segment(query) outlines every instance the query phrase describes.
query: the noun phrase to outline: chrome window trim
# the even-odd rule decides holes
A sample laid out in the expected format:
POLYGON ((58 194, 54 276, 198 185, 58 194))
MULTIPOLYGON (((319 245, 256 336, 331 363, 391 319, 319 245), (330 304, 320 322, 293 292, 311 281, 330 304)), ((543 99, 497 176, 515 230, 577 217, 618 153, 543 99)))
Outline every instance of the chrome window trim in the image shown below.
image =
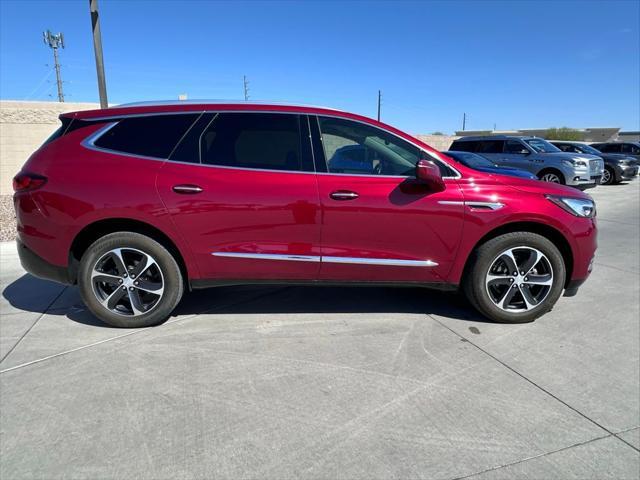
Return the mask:
POLYGON ((81 118, 76 120, 85 121, 98 122, 102 121, 117 120, 121 120, 127 118, 139 118, 157 116, 182 115, 192 114, 193 115, 200 115, 210 112, 206 110, 194 110, 190 111, 168 111, 140 113, 132 113, 128 114, 126 113, 118 115, 111 115, 99 117, 81 118))
POLYGON ((212 252, 211 255, 219 257, 249 259, 289 261, 317 262, 341 264, 354 264, 367 265, 390 266, 417 267, 433 267, 438 266, 438 263, 430 260, 383 259, 379 258, 349 257, 321 256, 294 255, 280 254, 245 253, 238 252, 212 252))
MULTIPOLYGON (((82 119, 86 121, 98 121, 119 120, 127 118, 165 115, 217 113, 272 113, 314 116, 317 118, 321 116, 346 120, 362 124, 370 127, 379 129, 412 145, 422 152, 426 154, 434 160, 442 163, 455 172, 456 176, 443 176, 442 179, 459 179, 463 177, 458 170, 443 159, 439 158, 416 143, 386 129, 367 122, 338 115, 294 112, 289 112, 265 110, 203 110, 194 111, 134 113, 82 119)), ((403 175, 362 175, 326 172, 288 171, 273 169, 260 169, 201 164, 186 162, 174 161, 178 163, 222 168, 230 168, 253 171, 265 171, 293 173, 312 173, 326 175, 355 176, 370 178, 414 178, 413 176, 403 175)), ((85 147, 99 151, 144 159, 168 161, 168 158, 151 157, 112 150, 95 146, 93 142, 108 130, 101 131, 102 128, 80 143, 85 147)), ((111 127, 117 123, 112 121, 111 127)))

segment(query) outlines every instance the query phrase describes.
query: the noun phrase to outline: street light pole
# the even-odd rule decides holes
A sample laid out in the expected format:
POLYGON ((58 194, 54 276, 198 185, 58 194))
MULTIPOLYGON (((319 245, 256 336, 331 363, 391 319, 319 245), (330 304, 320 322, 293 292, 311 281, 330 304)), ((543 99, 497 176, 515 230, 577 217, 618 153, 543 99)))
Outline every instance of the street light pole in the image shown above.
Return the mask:
POLYGON ((97 75, 100 103, 101 108, 107 108, 108 104, 106 86, 101 36, 98 8, 98 0, 89 0, 92 26, 93 38, 97 75))

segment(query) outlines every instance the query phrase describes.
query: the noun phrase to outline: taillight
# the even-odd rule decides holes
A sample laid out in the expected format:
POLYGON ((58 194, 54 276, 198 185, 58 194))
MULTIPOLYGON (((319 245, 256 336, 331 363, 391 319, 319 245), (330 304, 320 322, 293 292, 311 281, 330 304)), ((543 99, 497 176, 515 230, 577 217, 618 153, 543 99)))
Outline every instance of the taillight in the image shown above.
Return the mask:
POLYGON ((47 178, 41 175, 25 172, 19 172, 13 179, 13 190, 16 192, 22 192, 34 190, 39 188, 43 186, 46 182, 47 178))

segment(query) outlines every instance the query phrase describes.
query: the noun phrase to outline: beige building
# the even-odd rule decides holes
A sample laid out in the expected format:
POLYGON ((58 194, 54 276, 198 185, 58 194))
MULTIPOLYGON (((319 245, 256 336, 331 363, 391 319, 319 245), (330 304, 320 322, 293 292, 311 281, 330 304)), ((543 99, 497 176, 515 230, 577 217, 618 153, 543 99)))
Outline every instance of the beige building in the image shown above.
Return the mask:
MULTIPOLYGON (((603 142, 614 141, 617 139, 620 128, 612 127, 596 127, 594 128, 575 129, 580 133, 582 137, 579 141, 590 142, 603 142)), ((486 130, 467 130, 454 132, 458 136, 495 135, 512 135, 533 136, 546 138, 547 128, 542 128, 538 129, 499 130, 488 131, 486 130)))
POLYGON ((12 178, 17 173, 28 158, 56 129, 60 124, 58 117, 63 112, 100 108, 98 104, 90 103, 75 103, 12 101, 0 101, 0 195, 12 194, 12 178))

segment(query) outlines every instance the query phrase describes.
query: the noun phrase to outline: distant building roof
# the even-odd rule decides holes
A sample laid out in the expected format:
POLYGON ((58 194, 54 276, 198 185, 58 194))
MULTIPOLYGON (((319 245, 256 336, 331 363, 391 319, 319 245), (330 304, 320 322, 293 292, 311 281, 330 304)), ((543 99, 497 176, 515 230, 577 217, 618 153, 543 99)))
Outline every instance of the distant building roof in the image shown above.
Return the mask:
MULTIPOLYGON (((532 129, 504 130, 467 130, 455 132, 457 136, 507 135, 516 136, 534 136, 546 138, 547 134, 548 128, 534 128, 532 129)), ((591 127, 593 128, 574 129, 581 134, 581 141, 590 142, 605 142, 617 138, 620 128, 618 127, 591 127)))

